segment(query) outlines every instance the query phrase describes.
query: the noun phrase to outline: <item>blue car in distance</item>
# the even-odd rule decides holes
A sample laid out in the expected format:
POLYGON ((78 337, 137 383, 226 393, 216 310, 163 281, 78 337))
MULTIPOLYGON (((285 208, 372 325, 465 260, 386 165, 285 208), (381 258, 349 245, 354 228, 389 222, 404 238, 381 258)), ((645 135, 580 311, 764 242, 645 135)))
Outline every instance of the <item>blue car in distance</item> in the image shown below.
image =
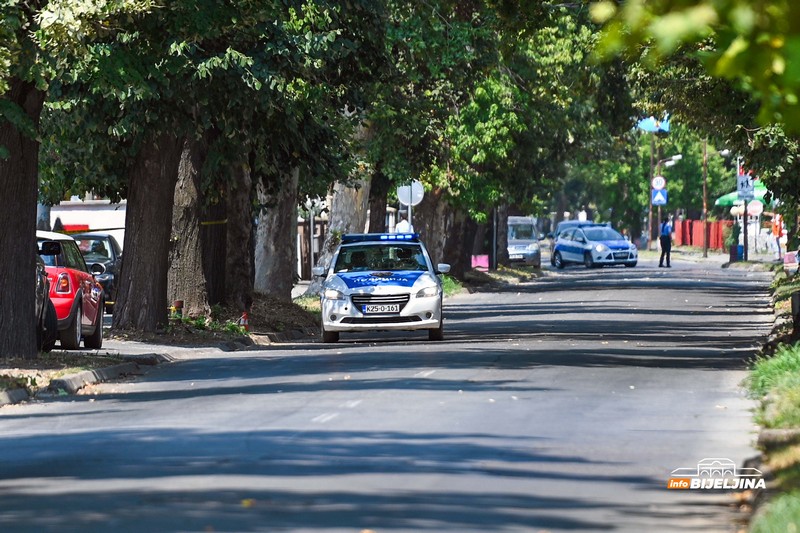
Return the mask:
POLYGON ((553 254, 553 264, 560 269, 571 263, 583 264, 588 268, 592 268, 607 265, 623 265, 627 267, 635 267, 638 261, 638 250, 634 244, 626 240, 619 232, 608 226, 591 225, 593 226, 571 228, 561 232, 556 239, 553 254))

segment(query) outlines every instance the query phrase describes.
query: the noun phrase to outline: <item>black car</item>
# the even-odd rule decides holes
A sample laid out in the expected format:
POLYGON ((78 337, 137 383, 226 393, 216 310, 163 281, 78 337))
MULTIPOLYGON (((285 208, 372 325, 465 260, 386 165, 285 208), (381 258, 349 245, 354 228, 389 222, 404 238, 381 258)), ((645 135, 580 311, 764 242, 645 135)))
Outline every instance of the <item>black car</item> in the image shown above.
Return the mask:
POLYGON ((72 234, 87 264, 102 263, 105 267, 105 272, 96 276, 97 281, 102 285, 106 296, 106 312, 112 312, 115 303, 117 290, 116 277, 121 265, 122 249, 114 236, 108 233, 98 232, 72 234))
POLYGON ((58 324, 56 310, 49 296, 50 286, 44 262, 40 255, 60 255, 60 245, 55 242, 45 242, 36 257, 36 292, 35 301, 37 350, 48 352, 52 350, 58 338, 58 324))

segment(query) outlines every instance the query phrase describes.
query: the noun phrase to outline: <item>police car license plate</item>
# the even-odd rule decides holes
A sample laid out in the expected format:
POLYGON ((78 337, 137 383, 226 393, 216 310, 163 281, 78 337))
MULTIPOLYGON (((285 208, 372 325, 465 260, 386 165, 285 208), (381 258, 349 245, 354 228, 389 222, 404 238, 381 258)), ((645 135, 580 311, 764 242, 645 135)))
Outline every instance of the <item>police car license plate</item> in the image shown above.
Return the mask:
POLYGON ((388 304, 378 305, 372 304, 374 305, 362 305, 362 312, 365 314, 375 314, 396 313, 400 313, 400 308, 399 304, 388 304))
POLYGON ((512 254, 508 257, 512 260, 517 259, 521 259, 523 258, 521 254, 512 254))

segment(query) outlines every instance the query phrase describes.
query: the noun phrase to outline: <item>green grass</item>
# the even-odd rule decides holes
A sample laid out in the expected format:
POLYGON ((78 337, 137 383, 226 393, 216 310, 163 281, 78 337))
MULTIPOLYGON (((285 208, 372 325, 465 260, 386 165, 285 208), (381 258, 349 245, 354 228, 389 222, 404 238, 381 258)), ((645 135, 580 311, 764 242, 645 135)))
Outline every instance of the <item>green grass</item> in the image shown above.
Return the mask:
POLYGON ((781 270, 776 272, 776 276, 771 285, 776 301, 788 300, 794 292, 800 291, 800 276, 796 275, 788 276, 781 270))
POLYGON ((321 306, 320 297, 317 295, 304 295, 297 298, 293 299, 293 303, 294 303, 306 311, 316 316, 321 320, 321 306))
POLYGON ((770 393, 773 387, 777 386, 784 377, 800 373, 800 345, 781 345, 772 357, 758 357, 747 380, 747 384, 751 397, 758 399, 770 393))
POLYGON ((770 428, 791 428, 800 427, 800 374, 784 374, 777 377, 776 381, 769 391, 770 400, 761 411, 757 421, 764 426, 770 428))
POLYGON ((800 523, 800 491, 793 491, 781 495, 777 497, 769 503, 755 516, 750 528, 750 533, 800 532, 800 527, 796 526, 800 523))
MULTIPOLYGON (((203 330, 215 332, 224 332, 242 335, 247 335, 246 329, 235 321, 229 320, 224 321, 210 320, 203 317, 194 318, 184 317, 178 317, 173 315, 173 319, 177 318, 182 324, 189 326, 197 330, 203 330)), ((173 325, 169 324, 166 329, 168 333, 173 329, 173 325)))
POLYGON ((463 285, 455 278, 448 275, 442 275, 442 285, 445 296, 450 296, 459 292, 463 289, 463 285))

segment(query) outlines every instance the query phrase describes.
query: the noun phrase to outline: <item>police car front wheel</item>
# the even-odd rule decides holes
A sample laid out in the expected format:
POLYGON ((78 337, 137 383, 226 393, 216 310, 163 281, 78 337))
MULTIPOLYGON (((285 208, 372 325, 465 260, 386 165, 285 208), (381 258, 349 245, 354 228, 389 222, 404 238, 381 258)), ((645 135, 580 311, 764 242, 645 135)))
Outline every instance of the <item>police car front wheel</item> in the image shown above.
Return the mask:
POLYGON ((339 332, 334 332, 326 331, 323 326, 321 333, 322 333, 322 343, 335 343, 339 341, 339 336, 340 336, 339 332))

